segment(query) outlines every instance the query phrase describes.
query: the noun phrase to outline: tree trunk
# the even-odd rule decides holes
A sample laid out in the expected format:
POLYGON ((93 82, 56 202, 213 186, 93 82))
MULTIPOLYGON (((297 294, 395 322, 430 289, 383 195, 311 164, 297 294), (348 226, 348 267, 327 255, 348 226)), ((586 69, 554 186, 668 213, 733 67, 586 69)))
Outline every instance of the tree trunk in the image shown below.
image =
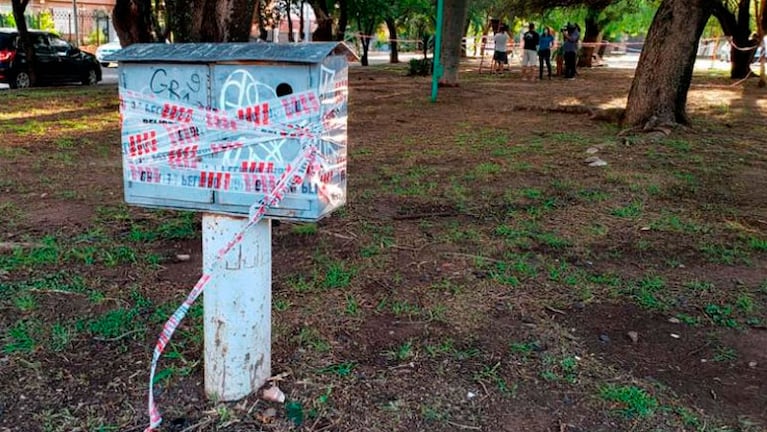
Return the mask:
POLYGON ((336 35, 335 40, 340 41, 344 41, 345 37, 345 33, 348 23, 348 4, 347 0, 338 0, 339 12, 338 27, 336 35))
POLYGON ((291 0, 286 0, 287 6, 286 10, 287 14, 288 36, 288 41, 291 42, 295 42, 294 34, 293 29, 293 25, 291 11, 292 4, 291 0))
MULTIPOLYGON (((468 50, 467 52, 468 47, 467 38, 471 23, 471 20, 467 17, 465 20, 464 27, 462 32, 461 45, 461 57, 465 59, 468 55, 468 50)), ((468 14, 468 6, 467 8, 467 16, 468 14)))
POLYGON ((316 19, 317 29, 312 34, 312 41, 333 41, 333 20, 327 8, 327 2, 324 0, 308 0, 313 9, 316 19))
POLYGON ((582 42, 582 47, 578 64, 579 67, 592 67, 593 65, 592 61, 596 45, 601 39, 602 32, 598 18, 603 9, 599 9, 589 8, 585 20, 585 29, 582 42))
POLYGON ((250 37, 251 25, 258 0, 225 0, 221 1, 209 0, 166 0, 166 6, 174 42, 247 42, 250 37))
POLYGON ((399 63, 398 56, 398 47, 396 23, 393 18, 387 18, 385 20, 389 34, 390 58, 390 63, 399 63))
MULTIPOLYGON (((763 37, 766 32, 767 34, 767 10, 765 10, 767 7, 767 0, 761 0, 761 4, 759 10, 760 19, 759 20, 761 30, 758 35, 763 37)), ((762 43, 761 39, 758 43, 762 43)))
MULTIPOLYGON (((37 60, 35 54, 33 43, 28 30, 25 15, 26 6, 27 7, 30 0, 12 0, 12 11, 21 42, 22 42, 27 63, 27 70, 30 80, 30 85, 35 85, 37 82, 36 69, 35 65, 37 60)), ((16 80, 12 76, 11 79, 16 80)))
POLYGON ((732 36, 734 45, 731 52, 732 65, 731 74, 731 79, 741 79, 747 77, 750 73, 750 65, 753 54, 756 49, 755 41, 751 41, 751 33, 750 24, 751 20, 750 11, 751 0, 739 0, 737 26, 732 36), (752 49, 744 50, 741 48, 747 48, 752 46, 752 49))
POLYGON ((361 66, 369 66, 369 46, 372 39, 371 35, 373 31, 373 25, 367 26, 363 26, 361 19, 357 16, 357 26, 364 34, 359 38, 361 39, 362 55, 360 59, 361 66))
POLYGON ((265 0, 256 0, 256 16, 258 24, 259 34, 258 38, 263 41, 266 41, 268 38, 266 14, 265 10, 267 5, 265 0))
POLYGON ((304 41, 304 13, 305 1, 301 0, 300 4, 299 15, 299 29, 298 40, 300 41, 304 41))
POLYGON ((155 42, 156 39, 153 33, 152 20, 151 0, 117 0, 112 14, 113 25, 123 48, 134 43, 146 43, 155 42))
POLYGON ((654 116, 661 122, 690 124, 686 111, 686 100, 691 81, 698 43, 704 27, 711 13, 711 0, 663 0, 651 24, 639 61, 628 97, 625 118, 626 123, 633 126, 643 124, 654 116))
POLYGON ((750 66, 756 49, 756 45, 752 45, 752 41, 748 39, 744 40, 737 40, 734 38, 733 42, 736 47, 745 47, 752 46, 754 49, 746 50, 737 49, 733 46, 731 53, 731 62, 732 60, 730 79, 739 79, 746 78, 751 72, 750 66))
POLYGON ((440 80, 440 84, 444 86, 458 86, 458 79, 459 65, 461 57, 463 30, 468 10, 468 0, 444 0, 444 14, 440 62, 443 68, 443 74, 440 80))
POLYGON ((745 78, 750 72, 750 64, 753 53, 759 43, 750 40, 751 31, 750 28, 750 0, 739 0, 737 12, 733 13, 725 4, 718 2, 713 6, 712 12, 719 22, 725 35, 731 37, 733 45, 730 50, 731 66, 731 79, 738 79, 745 78), (741 48, 754 47, 748 51, 741 48))

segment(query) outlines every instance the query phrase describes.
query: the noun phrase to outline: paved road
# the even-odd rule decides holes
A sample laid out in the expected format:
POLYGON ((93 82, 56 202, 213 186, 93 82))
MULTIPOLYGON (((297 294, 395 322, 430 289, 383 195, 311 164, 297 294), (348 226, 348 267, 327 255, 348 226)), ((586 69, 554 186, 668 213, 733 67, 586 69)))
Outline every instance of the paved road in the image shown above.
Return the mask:
MULTIPOLYGON (((111 68, 102 68, 102 80, 98 85, 113 85, 117 84, 118 80, 117 67, 111 68)), ((0 84, 0 90, 9 88, 7 84, 0 84)), ((74 83, 73 86, 77 86, 74 83)))
MULTIPOLYGON (((635 69, 639 58, 639 53, 629 53, 619 56, 609 56, 604 59, 608 68, 631 69, 635 69)), ((698 58, 695 65, 695 70, 709 70, 713 69, 726 71, 730 69, 730 63, 704 58, 698 58)), ((108 68, 102 68, 102 80, 98 85, 115 85, 118 81, 117 67, 110 67, 108 68)), ((373 52, 369 54, 370 64, 383 64, 388 63, 389 56, 387 52, 373 52)), ((414 58, 421 58, 421 54, 409 53, 401 53, 399 57, 401 63, 405 63, 414 58)), ((0 84, 0 89, 8 89, 8 85, 0 84)), ((758 72, 758 67, 753 70, 758 72)))

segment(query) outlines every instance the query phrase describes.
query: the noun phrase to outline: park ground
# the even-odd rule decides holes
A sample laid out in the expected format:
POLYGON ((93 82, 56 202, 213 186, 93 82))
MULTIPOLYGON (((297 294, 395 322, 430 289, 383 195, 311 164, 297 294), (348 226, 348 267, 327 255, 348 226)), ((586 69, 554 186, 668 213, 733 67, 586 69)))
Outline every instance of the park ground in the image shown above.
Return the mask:
MULTIPOLYGON (((687 100, 693 125, 652 144, 617 137, 619 125, 591 120, 582 109, 560 110, 564 106, 618 107, 625 105, 633 71, 600 67, 581 71, 576 81, 521 82, 517 71, 502 76, 480 75, 474 62, 465 65, 459 88, 441 89, 437 103, 429 103, 429 78, 405 76, 407 65, 381 65, 350 70, 348 206, 315 225, 281 223, 273 232, 273 375, 288 399, 284 405, 261 401, 256 394, 233 404, 206 400, 203 390, 201 306, 193 307, 160 362, 156 393, 165 418, 162 431, 751 431, 767 428, 767 99, 754 78, 735 85, 720 70, 697 70, 687 100), (589 166, 585 160, 596 155, 607 166, 589 166)), ((161 326, 198 278, 201 270, 200 214, 127 207, 123 201, 117 92, 113 85, 90 88, 45 88, 0 95, 0 431, 140 431, 147 425, 146 391, 151 351, 161 326)))

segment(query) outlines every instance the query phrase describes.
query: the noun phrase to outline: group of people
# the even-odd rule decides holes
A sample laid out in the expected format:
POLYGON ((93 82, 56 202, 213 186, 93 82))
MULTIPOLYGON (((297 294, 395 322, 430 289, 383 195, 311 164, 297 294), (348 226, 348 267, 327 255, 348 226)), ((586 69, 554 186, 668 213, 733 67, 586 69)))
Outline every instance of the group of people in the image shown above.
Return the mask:
MULTIPOLYGON (((551 59, 551 52, 556 40, 551 28, 546 26, 541 33, 536 32, 534 23, 529 23, 527 31, 522 35, 523 52, 521 61, 522 65, 522 80, 535 80, 535 67, 538 66, 538 79, 543 80, 544 63, 547 69, 549 80, 552 76, 551 59)), ((578 44, 580 37, 580 27, 576 24, 569 23, 561 30, 563 42, 562 47, 565 67, 564 74, 565 79, 575 79, 578 44)), ((508 47, 509 37, 507 27, 501 24, 494 36, 493 71, 502 71, 508 63, 508 47)))

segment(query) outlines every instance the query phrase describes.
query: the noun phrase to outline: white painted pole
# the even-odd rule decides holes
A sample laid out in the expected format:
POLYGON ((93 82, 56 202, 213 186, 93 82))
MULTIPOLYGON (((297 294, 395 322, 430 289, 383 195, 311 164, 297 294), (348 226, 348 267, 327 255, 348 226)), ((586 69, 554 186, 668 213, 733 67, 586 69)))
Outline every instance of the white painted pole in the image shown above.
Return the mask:
POLYGON ((78 9, 77 2, 78 1, 74 0, 71 2, 73 3, 74 23, 74 31, 75 35, 74 40, 74 46, 79 48, 80 44, 80 38, 78 18, 78 9))
POLYGON ((311 16, 314 16, 313 11, 311 5, 307 3, 303 3, 304 13, 303 12, 304 20, 304 42, 311 42, 311 16))
MULTIPOLYGON (((204 371, 205 393, 212 399, 223 401, 232 401, 240 399, 258 390, 271 375, 271 220, 264 219, 246 232, 240 244, 230 251, 223 264, 218 267, 203 295, 204 319, 204 371)), ((218 251, 234 238, 249 221, 245 218, 203 213, 203 264, 205 268, 217 258, 218 251)))

